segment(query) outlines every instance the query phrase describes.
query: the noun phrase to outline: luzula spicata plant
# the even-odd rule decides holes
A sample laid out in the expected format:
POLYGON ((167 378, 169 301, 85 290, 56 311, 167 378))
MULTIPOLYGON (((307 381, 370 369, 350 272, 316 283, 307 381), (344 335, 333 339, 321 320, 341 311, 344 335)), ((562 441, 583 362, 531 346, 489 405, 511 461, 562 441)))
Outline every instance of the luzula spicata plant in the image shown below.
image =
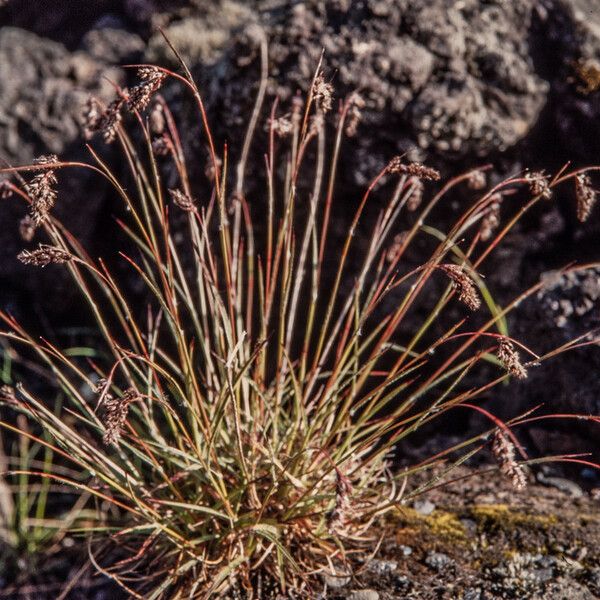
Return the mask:
MULTIPOLYGON (((338 108, 331 146, 326 138, 334 107, 333 90, 319 67, 304 104, 295 98, 287 114, 278 115, 276 102, 267 121, 266 188, 264 197, 251 200, 244 195, 248 151, 234 158, 213 139, 200 92, 182 63, 183 76, 154 66, 141 66, 139 86, 119 91, 107 107, 93 98, 87 105, 86 131, 120 146, 132 176, 122 182, 90 147, 91 163, 61 162, 54 158, 14 170, 21 175, 34 174, 24 187, 11 183, 9 190, 29 204, 36 236, 49 242, 19 255, 24 263, 67 269, 86 299, 102 339, 102 360, 81 361, 31 334, 7 313, 0 314, 7 329, 2 335, 22 353, 35 356, 66 397, 62 415, 56 415, 25 377, 9 402, 39 422, 52 437, 51 448, 82 475, 71 483, 114 509, 98 517, 97 533, 91 531, 90 553, 95 566, 137 598, 208 598, 229 588, 234 580, 251 589, 257 573, 268 573, 281 589, 310 597, 317 573, 351 570, 355 550, 372 546, 379 534, 374 522, 440 480, 410 491, 410 475, 444 463, 446 472, 492 442, 502 470, 521 488, 527 482, 508 433, 527 416, 503 423, 490 416, 490 429, 412 467, 396 471, 389 457, 397 442, 456 407, 475 406, 478 397, 510 377, 525 377, 523 361, 538 363, 590 340, 580 339, 539 357, 521 344, 521 360, 506 327, 506 315, 541 286, 528 289, 504 307, 495 303, 480 274, 488 257, 520 217, 565 181, 587 182, 587 172, 512 177, 486 190, 484 170, 478 169, 440 184, 437 170, 399 158, 392 159, 355 198, 343 198, 353 209, 346 234, 335 239, 331 225, 340 153, 346 135, 360 135, 360 112, 365 102, 352 93, 338 108), (128 282, 111 273, 107 261, 91 258, 53 213, 55 177, 75 168, 91 169, 110 183, 127 210, 127 220, 118 221, 138 252, 119 255, 146 290, 146 306, 131 304, 128 282), (206 181, 193 182, 173 114, 157 92, 167 79, 180 80, 196 100, 208 149, 206 181), (459 185, 479 192, 479 198, 444 233, 426 223, 438 204, 459 185), (530 188, 533 195, 511 215, 498 212, 503 191, 530 188), (484 361, 502 363, 491 380, 470 388, 461 384, 484 361), (431 254, 417 267, 405 261, 407 247, 420 237, 433 243, 431 254), (179 181, 169 189, 160 174, 168 161, 179 181), (370 226, 364 222, 366 205, 380 203, 380 214, 370 226), (116 563, 105 550, 110 539, 121 558, 116 563), (426 318, 415 321, 415 306, 424 306, 426 318), (129 136, 129 125, 140 128, 138 138, 129 136), (444 287, 432 298, 432 282, 444 287), (444 332, 431 340, 434 325, 444 332)), ((261 93, 242 148, 251 148, 263 97, 261 93)))

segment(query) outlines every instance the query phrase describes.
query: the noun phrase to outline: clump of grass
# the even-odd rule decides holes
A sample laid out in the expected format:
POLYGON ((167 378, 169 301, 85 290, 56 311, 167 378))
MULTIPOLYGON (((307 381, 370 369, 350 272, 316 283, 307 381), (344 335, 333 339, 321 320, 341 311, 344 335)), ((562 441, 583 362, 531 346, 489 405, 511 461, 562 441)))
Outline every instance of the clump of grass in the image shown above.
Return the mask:
MULTIPOLYGON (((456 186, 484 187, 483 169, 452 178, 425 202, 427 187, 440 177, 435 169, 397 157, 375 175, 358 201, 343 199, 352 209, 346 234, 335 244, 331 226, 340 151, 346 134, 361 131, 355 94, 340 104, 331 144, 324 114, 333 108, 332 89, 319 68, 304 104, 295 99, 289 115, 280 116, 275 102, 269 119, 264 202, 252 206, 245 194, 246 163, 264 98, 265 73, 234 175, 227 146, 217 152, 199 91, 182 63, 184 75, 143 65, 142 82, 132 93, 120 89, 110 106, 89 103, 87 130, 119 145, 134 183, 121 182, 90 146, 92 163, 49 161, 14 171, 54 173, 72 168, 91 169, 110 183, 127 208, 128 220, 118 222, 137 250, 119 255, 148 293, 146 306, 132 304, 127 283, 118 279, 103 260, 94 260, 49 209, 37 225, 50 244, 20 255, 25 262, 67 269, 88 303, 102 338, 105 359, 83 361, 32 335, 7 313, 0 314, 7 329, 2 335, 50 370, 67 403, 58 415, 25 378, 12 404, 40 423, 52 440, 43 444, 80 473, 79 479, 48 475, 88 493, 110 508, 90 531, 90 560, 135 598, 206 598, 225 592, 235 581, 251 594, 259 574, 268 574, 284 592, 310 598, 317 574, 351 571, 356 553, 372 549, 380 536, 374 523, 401 504, 410 474, 443 463, 447 473, 496 439, 513 444, 511 427, 532 419, 529 415, 504 424, 473 402, 523 368, 513 344, 519 344, 528 367, 592 340, 580 338, 540 357, 508 336, 505 317, 540 286, 525 291, 506 306, 496 304, 478 271, 519 218, 562 183, 586 172, 514 176, 483 192, 445 233, 425 223, 431 212, 456 186), (402 472, 394 472, 389 455, 398 442, 452 409, 467 406, 490 417, 491 429, 402 472), (208 147, 207 180, 193 186, 173 115, 156 90, 166 77, 177 79, 191 91, 197 103, 208 147), (494 236, 486 220, 503 192, 530 187, 534 194, 501 224, 495 207, 494 236), (417 267, 409 267, 405 251, 417 237, 428 241, 432 254, 417 267), (476 387, 463 386, 464 379, 485 361, 499 366, 492 379, 476 387), (376 194, 381 208, 369 232, 356 235, 376 194), (165 159, 176 169, 177 188, 167 189, 160 174, 165 159), (153 99, 160 108, 161 127, 140 113, 153 99), (415 214, 403 234, 397 233, 409 207, 415 214), (139 126, 138 143, 125 126, 130 122, 139 126), (420 305, 427 315, 415 326, 414 312, 420 305), (175 227, 184 219, 186 235, 175 227)), ((40 173, 26 186, 10 184, 13 193, 35 207, 40 173)), ((438 474, 429 484, 411 492, 413 496, 441 483, 438 474)), ((509 472, 523 474, 512 450, 509 472)))

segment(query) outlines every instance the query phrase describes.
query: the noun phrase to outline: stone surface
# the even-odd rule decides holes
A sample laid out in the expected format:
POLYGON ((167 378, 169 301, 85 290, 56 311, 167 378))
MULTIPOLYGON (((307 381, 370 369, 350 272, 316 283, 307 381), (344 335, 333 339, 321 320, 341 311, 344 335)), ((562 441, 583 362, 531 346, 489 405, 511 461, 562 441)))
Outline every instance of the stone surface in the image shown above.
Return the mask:
POLYGON ((366 589, 364 590, 358 590, 351 592, 347 599, 351 600, 379 600, 380 596, 378 592, 374 590, 366 589))
POLYGON ((0 156, 12 163, 23 163, 42 151, 61 154, 80 136, 81 108, 91 91, 107 99, 112 94, 112 87, 104 77, 114 80, 120 79, 119 73, 82 52, 71 53, 63 46, 20 29, 5 27, 0 29, 0 156))
MULTIPOLYGON (((107 69, 109 63, 122 64, 141 58, 174 66, 173 56, 155 27, 161 25, 189 62, 202 88, 220 144, 242 132, 252 107, 260 74, 260 57, 257 27, 267 36, 270 73, 266 108, 277 94, 283 114, 298 89, 306 90, 323 49, 326 78, 334 85, 336 101, 358 88, 366 103, 357 135, 342 153, 339 186, 362 185, 394 154, 409 150, 414 158, 430 161, 447 173, 489 160, 503 170, 516 171, 524 165, 556 170, 569 158, 576 165, 597 161, 600 154, 600 11, 596 0, 464 0, 455 3, 444 0, 305 0, 143 0, 42 3, 26 0, 9 0, 0 11, 0 157, 12 162, 29 162, 34 156, 51 151, 63 154, 81 146, 78 124, 80 102, 90 90, 111 92, 102 74, 118 80, 121 72, 107 69)), ((521 234, 510 236, 499 250, 496 270, 487 281, 501 284, 505 297, 531 283, 530 273, 552 270, 575 258, 585 261, 600 260, 598 207, 585 227, 574 221, 573 198, 565 193, 521 234)), ((554 289, 540 299, 543 314, 527 310, 515 315, 514 333, 528 341, 560 339, 586 328, 595 317, 596 283, 585 280, 578 299, 563 284, 564 298, 554 289)), ((552 402, 552 408, 598 412, 597 360, 591 350, 583 356, 573 354, 563 372, 533 369, 528 382, 528 401, 552 402)), ((79 220, 78 231, 93 243, 92 230, 101 228, 97 211, 106 192, 84 182, 63 190, 60 210, 68 210, 79 220), (91 193, 81 202, 82 185, 91 193)), ((19 244, 15 227, 0 231, 3 290, 31 290, 34 285, 12 259, 19 244)), ((189 147, 197 151, 199 135, 196 110, 179 90, 167 90, 189 147)), ((23 211, 10 200, 2 222, 16 222, 23 211)), ((15 306, 15 295, 2 290, 0 300, 4 306, 15 306)), ((258 145, 255 154, 262 170, 262 151, 258 145)), ((239 145, 230 144, 233 161, 239 145)), ((545 432, 549 445, 557 443, 545 432)))
MULTIPOLYGON (((90 92, 105 98, 111 97, 113 87, 103 77, 118 81, 122 78, 119 71, 95 60, 85 52, 70 52, 62 45, 18 28, 4 27, 0 29, 0 159, 12 165, 27 164, 40 154, 54 153, 64 158, 84 158, 84 150, 80 137, 81 109, 90 92)), ((23 245, 18 233, 18 222, 27 210, 24 203, 15 195, 2 202, 2 225, 0 232, 1 289, 0 300, 3 307, 15 312, 19 316, 31 314, 37 301, 44 297, 47 301, 47 310, 66 310, 74 294, 73 285, 66 286, 60 276, 61 269, 37 270, 31 277, 31 268, 24 267, 16 260, 16 255, 23 245), (22 296, 30 298, 28 302, 23 303, 22 296)), ((69 226, 89 248, 93 247, 95 227, 100 223, 99 211, 105 199, 106 189, 102 183, 92 179, 86 171, 79 171, 76 177, 65 177, 63 173, 59 173, 60 197, 56 210, 58 215, 69 215, 69 226)), ((44 241, 38 237, 35 242, 44 241)))

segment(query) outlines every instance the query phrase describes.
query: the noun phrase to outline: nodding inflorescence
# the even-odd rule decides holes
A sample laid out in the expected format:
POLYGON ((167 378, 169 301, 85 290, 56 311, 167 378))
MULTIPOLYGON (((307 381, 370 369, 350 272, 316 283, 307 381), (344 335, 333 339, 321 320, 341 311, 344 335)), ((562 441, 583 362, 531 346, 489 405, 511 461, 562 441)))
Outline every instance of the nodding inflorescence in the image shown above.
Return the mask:
POLYGON ((366 105, 365 100, 357 92, 353 92, 350 96, 348 102, 348 113, 345 129, 345 134, 349 137, 353 137, 356 135, 358 126, 362 116, 362 111, 366 105))
POLYGON ((44 166, 59 162, 56 155, 39 156, 34 163, 44 170, 33 177, 29 182, 25 184, 25 190, 31 200, 30 211, 30 215, 36 228, 47 221, 51 210, 54 206, 57 195, 56 191, 53 187, 57 184, 57 180, 54 169, 48 167, 44 169, 44 166))
POLYGON ((19 223, 19 233, 22 240, 26 242, 31 242, 35 234, 36 226, 34 221, 32 217, 28 214, 23 217, 19 223))
POLYGON ((43 267, 52 264, 62 264, 70 261, 74 259, 73 255, 63 249, 44 244, 39 244, 38 248, 31 251, 25 250, 19 253, 17 257, 22 263, 30 265, 43 267))
POLYGON ((486 187, 487 181, 486 175, 484 171, 480 169, 476 169, 470 173, 467 180, 467 184, 470 189, 478 191, 483 189, 486 187))
POLYGON ((587 220, 597 200, 596 191, 592 188, 591 179, 586 173, 578 173, 575 178, 576 207, 578 220, 583 223, 587 220))
POLYGON ((495 434, 492 444, 492 451, 500 467, 500 471, 511 481, 516 490, 523 490, 527 485, 527 477, 523 466, 518 463, 515 458, 515 448, 513 443, 504 432, 498 429, 495 434))
POLYGON ((406 207, 408 211, 413 212, 417 210, 422 203, 424 191, 424 185, 421 179, 413 175, 408 178, 406 186, 410 191, 410 194, 407 200, 406 207))
POLYGON ((540 196, 546 199, 550 199, 552 195, 552 191, 549 185, 548 177, 543 172, 531 172, 526 174, 525 178, 528 181, 530 190, 533 196, 540 196))
POLYGON ((186 194, 182 191, 178 189, 170 189, 169 193, 175 205, 185 212, 192 212, 196 210, 196 205, 195 200, 186 194))
POLYGON ((142 67, 138 69, 138 77, 143 81, 130 90, 127 97, 127 108, 131 111, 136 112, 140 112, 146 109, 152 97, 158 90, 161 86, 166 78, 166 74, 156 67, 150 66, 146 67, 142 67))
POLYGON ((480 308, 481 302, 477 289, 471 277, 466 272, 464 268, 460 266, 451 264, 440 265, 440 267, 447 275, 451 279, 452 283, 458 294, 458 299, 470 309, 474 311, 480 308))
POLYGON ((514 346, 508 339, 503 338, 500 342, 496 355, 498 359, 504 366, 511 375, 519 379, 525 379, 527 376, 527 371, 521 362, 519 355, 514 346))
POLYGON ((141 399, 141 395, 134 388, 128 388, 121 397, 116 397, 104 391, 102 404, 104 411, 103 419, 102 420, 105 427, 105 431, 103 435, 103 441, 105 445, 118 445, 120 439, 127 419, 130 404, 141 399))
POLYGON ((326 82, 322 70, 316 77, 314 81, 312 91, 315 102, 319 110, 325 113, 329 112, 332 108, 333 104, 333 87, 330 83, 326 82))
POLYGON ((163 83, 166 77, 165 73, 155 67, 141 67, 137 72, 142 82, 130 90, 125 89, 117 91, 117 96, 104 108, 98 99, 92 96, 87 100, 83 113, 83 127, 85 136, 88 140, 96 133, 101 133, 106 143, 112 143, 116 138, 119 126, 123 118, 122 111, 125 107, 132 112, 145 110, 153 96, 163 83))
POLYGON ((327 519, 327 525, 330 533, 337 536, 344 535, 346 528, 352 517, 352 503, 351 498, 353 490, 350 480, 336 468, 336 485, 335 504, 333 509, 327 519))
POLYGON ((435 181, 439 180, 441 176, 439 171, 435 169, 418 162, 402 163, 402 157, 394 157, 389 163, 387 167, 387 172, 395 174, 403 174, 415 177, 422 180, 431 180, 435 181))
POLYGON ((480 236, 482 241, 488 241, 499 226, 500 222, 500 210, 502 199, 502 195, 498 192, 491 195, 489 204, 486 209, 481 222, 480 236))

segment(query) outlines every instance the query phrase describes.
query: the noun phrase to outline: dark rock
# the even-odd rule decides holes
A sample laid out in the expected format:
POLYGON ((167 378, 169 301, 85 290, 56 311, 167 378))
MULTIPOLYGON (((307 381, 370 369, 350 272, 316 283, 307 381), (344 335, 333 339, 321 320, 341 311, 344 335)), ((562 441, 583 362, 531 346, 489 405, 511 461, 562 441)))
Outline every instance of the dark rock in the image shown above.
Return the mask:
POLYGON ((437 571, 441 571, 446 568, 450 566, 453 562, 451 558, 446 554, 439 552, 430 552, 425 559, 425 564, 432 569, 437 571))
MULTIPOLYGON (((326 77, 332 78, 338 99, 358 89, 366 102, 362 130, 378 131, 376 135, 358 135, 356 144, 382 163, 394 152, 419 146, 428 158, 444 163, 465 158, 487 157, 512 146, 525 137, 536 122, 546 98, 548 84, 536 74, 527 41, 533 4, 525 0, 510 3, 495 1, 483 4, 472 0, 449 7, 443 0, 407 2, 351 2, 345 11, 339 2, 324 3, 313 0, 304 3, 286 2, 272 9, 267 1, 260 21, 269 40, 270 76, 269 92, 282 98, 282 111, 298 89, 307 89, 324 48, 326 77)), ((199 63, 197 73, 206 77, 208 104, 218 108, 214 118, 226 128, 234 124, 231 119, 232 108, 226 100, 231 97, 239 104, 240 94, 232 94, 231 89, 239 90, 240 79, 246 79, 242 89, 253 89, 257 76, 256 69, 240 69, 238 40, 244 34, 235 32, 229 45, 235 52, 224 51, 222 40, 233 30, 210 16, 172 25, 172 36, 183 39, 184 55, 199 63), (206 64, 216 64, 215 73, 205 73, 206 64), (204 33, 204 37, 187 34, 185 30, 204 33)), ((151 40, 149 58, 161 56, 157 51, 165 42, 151 40)), ((237 22, 239 13, 226 4, 234 18, 229 21, 237 22)), ((356 161, 357 176, 361 175, 361 161, 356 161)))
POLYGON ((393 583, 394 589, 400 592, 405 593, 409 591, 412 586, 411 580, 407 576, 403 575, 396 575, 393 579, 393 583))
POLYGON ((104 77, 114 80, 120 80, 120 73, 99 63, 83 52, 69 53, 64 46, 19 29, 5 27, 0 30, 0 156, 12 163, 26 162, 40 152, 64 153, 66 149, 80 134, 81 108, 90 92, 108 98, 112 93, 112 88, 104 77))
POLYGON ((82 40, 82 49, 86 51, 89 55, 100 62, 104 62, 110 64, 115 64, 136 63, 140 61, 146 46, 142 38, 122 28, 106 27, 97 27, 86 33, 82 40))
POLYGON ((398 565, 397 561, 385 560, 374 559, 369 561, 367 566, 367 570, 378 575, 385 575, 389 574, 393 572, 397 569, 398 565))
MULTIPOLYGON (((64 157, 82 158, 83 144, 74 156, 70 150, 80 139, 81 109, 90 92, 106 99, 112 95, 113 89, 103 76, 117 82, 121 77, 120 72, 96 61, 84 52, 70 53, 64 46, 20 29, 5 27, 0 29, 0 159, 14 165, 31 163, 34 157, 51 152, 64 157)), ((18 223, 27 210, 22 201, 15 195, 2 203, 2 222, 6 225, 0 229, 0 259, 2 263, 1 279, 4 283, 0 299, 2 306, 20 313, 24 306, 30 314, 33 306, 19 302, 20 294, 38 290, 33 302, 44 296, 49 302, 48 310, 67 308, 69 295, 75 291, 57 276, 61 269, 32 270, 23 266, 15 258, 23 243, 19 238, 18 223), (52 302, 52 297, 61 301, 52 302)), ((80 170, 74 178, 72 170, 67 177, 65 171, 57 174, 62 187, 56 209, 58 215, 69 215, 69 226, 84 244, 88 244, 98 223, 98 212, 106 193, 105 186, 96 181, 92 186, 89 173, 80 170)))

